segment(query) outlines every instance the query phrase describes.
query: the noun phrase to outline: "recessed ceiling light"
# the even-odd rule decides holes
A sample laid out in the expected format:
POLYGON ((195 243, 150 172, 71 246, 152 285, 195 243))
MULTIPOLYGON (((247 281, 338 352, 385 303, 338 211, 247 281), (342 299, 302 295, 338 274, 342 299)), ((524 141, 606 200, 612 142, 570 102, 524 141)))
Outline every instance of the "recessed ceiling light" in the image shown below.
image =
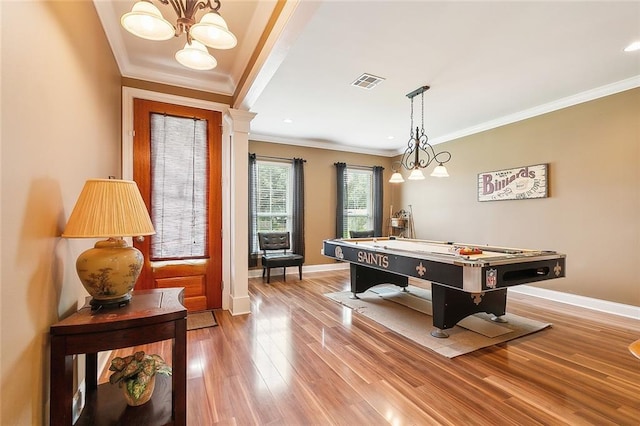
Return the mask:
POLYGON ((390 140, 394 139, 394 136, 388 136, 387 139, 390 140))
POLYGON ((629 45, 623 50, 626 52, 631 52, 640 50, 640 41, 635 41, 629 45))
POLYGON ((283 120, 283 122, 288 124, 293 123, 293 120, 288 118, 287 118, 283 120))

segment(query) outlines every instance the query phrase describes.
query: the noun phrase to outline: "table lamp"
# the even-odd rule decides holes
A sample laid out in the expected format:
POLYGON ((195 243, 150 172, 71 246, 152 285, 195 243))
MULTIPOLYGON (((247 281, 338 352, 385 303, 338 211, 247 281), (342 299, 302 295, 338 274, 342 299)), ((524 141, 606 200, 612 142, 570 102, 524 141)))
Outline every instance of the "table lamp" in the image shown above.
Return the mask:
POLYGON ((128 245, 123 238, 156 234, 143 199, 135 182, 131 181, 111 179, 89 179, 86 183, 76 203, 62 236, 66 238, 108 238, 96 243, 94 247, 82 253, 78 258, 76 264, 77 273, 83 285, 92 298, 90 302, 92 309, 118 307, 127 304, 131 298, 131 292, 141 271, 144 259, 142 253, 137 249, 128 245))

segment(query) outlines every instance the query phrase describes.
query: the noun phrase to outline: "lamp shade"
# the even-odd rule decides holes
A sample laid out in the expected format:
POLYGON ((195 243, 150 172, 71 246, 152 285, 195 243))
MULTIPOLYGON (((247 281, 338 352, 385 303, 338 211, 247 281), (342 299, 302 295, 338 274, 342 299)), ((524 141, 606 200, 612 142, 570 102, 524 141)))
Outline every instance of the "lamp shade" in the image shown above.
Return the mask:
POLYGON ((228 30, 228 27, 225 21, 218 13, 211 12, 204 15, 200 21, 200 22, 192 26, 190 30, 191 36, 205 45, 212 48, 219 49, 230 49, 236 46, 237 42, 235 35, 228 30))
POLYGON ((437 165, 439 166, 436 166, 430 176, 435 177, 449 177, 448 171, 447 170, 445 166, 441 164, 437 165))
POLYGON ((196 40, 192 40, 191 44, 187 43, 185 44, 183 49, 179 50, 175 55, 176 60, 181 64, 186 67, 197 70, 209 70, 215 68, 217 65, 217 60, 211 55, 209 53, 203 44, 196 40))
POLYGON ((423 180, 426 178, 425 177, 422 171, 418 168, 414 168, 411 172, 408 178, 410 180, 423 180))
POLYGON ((132 11, 123 15, 121 19, 121 25, 129 32, 137 36, 145 39, 158 41, 169 40, 175 36, 175 29, 172 24, 167 21, 156 6, 147 1, 141 0, 134 4, 132 11))
POLYGON ((91 179, 86 182, 73 210, 62 236, 68 238, 102 238, 153 235, 155 231, 146 207, 136 183, 132 181, 109 179, 91 179))
POLYGON ((404 179, 400 173, 396 171, 397 172, 394 172, 389 180, 390 183, 401 183, 405 182, 404 179))

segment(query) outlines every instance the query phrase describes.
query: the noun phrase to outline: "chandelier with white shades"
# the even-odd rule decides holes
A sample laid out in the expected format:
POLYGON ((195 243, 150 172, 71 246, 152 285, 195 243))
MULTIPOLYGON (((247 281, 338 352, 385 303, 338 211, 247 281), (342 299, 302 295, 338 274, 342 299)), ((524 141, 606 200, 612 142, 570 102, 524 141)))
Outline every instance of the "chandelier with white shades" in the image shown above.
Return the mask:
POLYGON ((150 40, 159 41, 167 40, 185 34, 187 39, 183 49, 176 52, 175 57, 179 63, 189 68, 197 70, 209 70, 216 67, 217 63, 216 59, 208 52, 207 47, 218 49, 230 49, 236 46, 237 40, 234 34, 229 31, 227 24, 219 13, 221 5, 220 0, 155 0, 164 5, 171 5, 177 16, 175 25, 165 19, 159 9, 149 0, 140 0, 134 4, 131 12, 124 14, 121 19, 122 26, 131 33, 139 37, 150 40), (196 15, 200 10, 205 12, 200 21, 196 23, 196 15))
MULTIPOLYGON (((411 112, 410 137, 405 151, 402 157, 401 163, 404 168, 411 171, 408 180, 421 180, 425 179, 422 169, 426 168, 433 162, 438 163, 430 175, 434 177, 449 177, 445 164, 451 159, 451 154, 447 151, 436 152, 432 145, 428 143, 428 138, 425 132, 424 125, 424 92, 431 88, 428 86, 422 86, 406 95, 411 101, 411 112), (417 95, 421 95, 421 112, 422 117, 421 128, 416 125, 414 133, 413 106, 413 100, 417 95)), ((402 176, 398 173, 394 173, 390 182, 402 182, 402 176)))

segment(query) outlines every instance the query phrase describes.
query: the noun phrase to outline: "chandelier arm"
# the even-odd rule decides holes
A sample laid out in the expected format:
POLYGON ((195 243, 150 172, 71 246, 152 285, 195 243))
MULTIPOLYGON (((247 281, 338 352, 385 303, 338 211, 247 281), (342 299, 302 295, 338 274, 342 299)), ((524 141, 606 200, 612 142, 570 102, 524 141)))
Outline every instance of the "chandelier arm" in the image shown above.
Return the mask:
POLYGON ((425 149, 424 151, 426 152, 428 161, 427 160, 426 166, 427 166, 437 159, 436 158, 439 154, 440 153, 436 153, 434 147, 429 143, 428 142, 428 138, 425 134, 425 141, 424 143, 425 149))
POLYGON ((180 1, 178 0, 159 0, 164 4, 170 4, 173 8, 178 18, 181 18, 185 16, 185 12, 184 7, 180 1))
POLYGON ((166 4, 170 4, 173 8, 177 16, 176 25, 174 26, 175 30, 175 37, 179 37, 181 35, 186 32, 187 34, 187 40, 190 45, 191 41, 188 34, 189 22, 188 18, 185 18, 186 15, 185 8, 181 1, 177 0, 159 0, 166 4))
POLYGON ((211 0, 207 0, 206 3, 204 1, 200 2, 202 3, 200 7, 198 8, 203 9, 207 8, 211 11, 218 13, 219 10, 221 6, 221 4, 219 0, 214 0, 215 7, 214 5, 213 7, 211 0))
POLYGON ((451 153, 447 151, 441 151, 434 155, 433 159, 441 165, 447 163, 451 158, 451 153), (446 157, 446 160, 442 160, 442 156, 446 157))
MULTIPOLYGON (((424 168, 428 167, 433 160, 433 156, 428 149, 432 146, 427 143, 426 135, 423 134, 419 140, 419 149, 417 150, 422 152, 426 155, 426 159, 422 158, 417 162, 420 168, 424 168)), ((417 153, 415 157, 418 157, 417 153)))
POLYGON ((190 29, 196 22, 196 15, 199 10, 203 10, 212 11, 217 13, 221 5, 220 0, 214 0, 216 6, 213 5, 210 0, 159 0, 163 2, 170 2, 174 9, 178 17, 177 19, 176 36, 179 36, 184 33, 186 34, 188 44, 191 44, 192 40, 190 29))
POLYGON ((178 18, 186 18, 195 20, 195 15, 198 10, 203 10, 207 9, 214 12, 218 12, 221 6, 220 0, 213 0, 214 2, 212 5, 212 0, 155 0, 164 5, 170 4, 173 8, 178 18))
POLYGON ((211 0, 186 0, 187 4, 187 10, 188 16, 195 20, 195 15, 198 10, 202 10, 207 9, 212 11, 217 12, 220 7, 220 3, 219 0, 214 0, 216 4, 216 8, 212 5, 211 0))
POLYGON ((405 169, 409 170, 413 168, 414 164, 411 160, 413 151, 411 143, 413 142, 409 140, 408 145, 408 146, 405 150, 402 157, 401 164, 405 169))

